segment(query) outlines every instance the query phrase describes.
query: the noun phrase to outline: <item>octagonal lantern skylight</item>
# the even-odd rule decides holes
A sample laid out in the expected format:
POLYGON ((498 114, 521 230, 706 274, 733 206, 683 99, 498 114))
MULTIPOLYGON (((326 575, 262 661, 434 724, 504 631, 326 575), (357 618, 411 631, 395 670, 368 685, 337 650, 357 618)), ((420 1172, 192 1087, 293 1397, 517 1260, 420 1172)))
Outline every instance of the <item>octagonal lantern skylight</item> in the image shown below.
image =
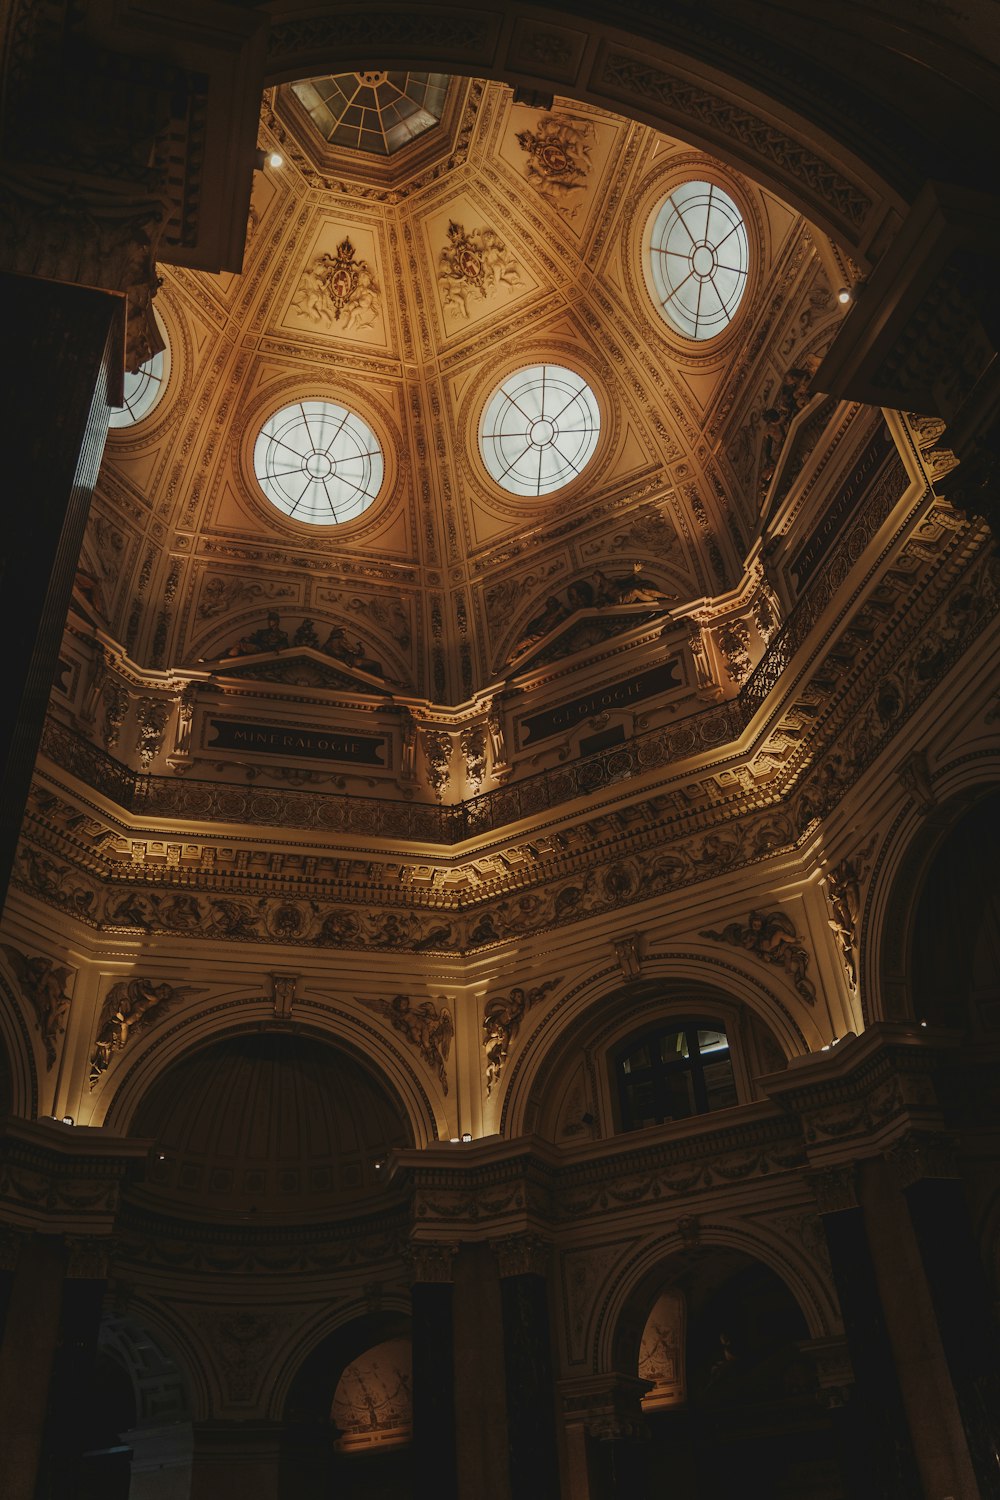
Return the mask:
POLYGON ((157 325, 164 342, 164 348, 156 353, 135 372, 125 372, 123 405, 109 409, 109 428, 114 429, 126 428, 141 421, 153 411, 164 392, 170 371, 170 350, 162 324, 157 316, 157 325))
POLYGON ((376 499, 384 478, 383 453, 373 431, 363 419, 343 406, 322 400, 305 400, 280 408, 263 425, 254 445, 254 470, 258 482, 268 500, 287 517, 309 524, 323 526, 340 524, 360 516, 376 499))
POLYGON ((748 238, 742 215, 733 200, 718 185, 703 181, 689 181, 675 188, 652 215, 648 249, 648 268, 652 279, 654 300, 662 317, 674 329, 692 340, 707 340, 724 330, 733 318, 745 290, 749 264, 748 238))
POLYGON ((436 125, 443 114, 450 75, 434 73, 365 70, 326 76, 293 83, 291 87, 325 139, 332 144, 388 157, 436 125))
POLYGON ((594 455, 600 431, 600 413, 594 393, 582 376, 562 366, 546 364, 523 368, 510 375, 494 392, 485 406, 479 433, 480 450, 489 474, 503 488, 513 494, 538 496, 555 491, 575 479, 594 455))

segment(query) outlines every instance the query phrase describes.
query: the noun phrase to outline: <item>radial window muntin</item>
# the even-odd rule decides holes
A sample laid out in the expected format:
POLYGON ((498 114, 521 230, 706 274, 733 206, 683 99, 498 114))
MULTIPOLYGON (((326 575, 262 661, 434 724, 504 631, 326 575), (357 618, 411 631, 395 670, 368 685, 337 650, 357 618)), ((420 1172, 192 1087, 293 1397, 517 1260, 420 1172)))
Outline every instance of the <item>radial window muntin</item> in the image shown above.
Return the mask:
POLYGON ((111 408, 109 412, 109 429, 121 429, 135 425, 151 413, 163 395, 170 374, 170 346, 161 320, 156 316, 157 327, 164 341, 164 349, 156 353, 135 372, 126 372, 124 378, 124 401, 120 407, 111 408))
POLYGON ((555 491, 575 479, 594 455, 600 431, 600 412, 595 395, 581 375, 560 365, 537 364, 512 372, 492 394, 485 407, 479 429, 480 452, 489 474, 502 488, 515 495, 538 496, 555 491))
POLYGON ((286 517, 312 526, 339 525, 359 517, 376 499, 384 479, 384 456, 374 432, 362 418, 342 405, 319 399, 297 401, 274 412, 264 423, 255 442, 253 456, 255 476, 266 498, 286 517))
POLYGON ((702 180, 690 180, 674 188, 650 217, 648 266, 652 282, 653 298, 662 317, 675 331, 700 342, 720 334, 732 321, 745 290, 749 265, 749 243, 744 219, 733 199, 718 185, 702 180))

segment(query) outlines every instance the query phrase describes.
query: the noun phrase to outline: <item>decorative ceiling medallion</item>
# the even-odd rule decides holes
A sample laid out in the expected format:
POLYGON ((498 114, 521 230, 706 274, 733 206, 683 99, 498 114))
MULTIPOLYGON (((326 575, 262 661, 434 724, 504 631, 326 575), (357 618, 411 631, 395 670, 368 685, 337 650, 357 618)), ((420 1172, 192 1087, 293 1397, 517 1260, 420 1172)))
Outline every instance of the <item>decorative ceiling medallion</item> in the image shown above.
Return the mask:
POLYGON ((733 200, 717 185, 703 181, 689 181, 676 188, 658 207, 651 218, 648 246, 648 269, 653 285, 653 299, 664 320, 679 333, 698 341, 714 337, 730 324, 745 291, 749 261, 748 237, 742 215, 733 200))
POLYGON ((307 400, 282 408, 265 421, 254 447, 254 473, 267 499, 286 516, 315 526, 339 525, 360 515, 374 502, 384 479, 384 462, 381 448, 371 428, 356 414, 339 405, 320 400, 307 400))
POLYGON ((393 154, 437 125, 443 115, 450 76, 442 73, 365 71, 322 77, 291 84, 291 88, 328 143, 385 157, 393 154))
POLYGON ((533 130, 524 129, 517 134, 518 144, 526 154, 524 169, 526 177, 545 199, 570 220, 579 212, 581 196, 587 184, 591 169, 591 150, 595 137, 593 123, 560 114, 544 115, 533 130))
POLYGON ((593 392, 581 375, 557 365, 536 365, 513 372, 494 392, 486 405, 479 432, 480 451, 491 477, 510 494, 538 496, 559 489, 577 477, 593 456, 600 430, 600 412, 593 392))
POLYGON ((520 270, 504 241, 491 228, 475 228, 467 233, 464 225, 451 220, 448 225, 447 242, 440 252, 438 262, 438 277, 444 308, 449 312, 467 319, 470 314, 470 302, 484 302, 504 290, 510 291, 522 285, 520 270))
POLYGON ((380 313, 380 288, 371 267, 366 259, 358 257, 350 239, 346 237, 337 245, 335 255, 325 252, 315 257, 300 279, 293 303, 295 310, 317 324, 329 328, 341 323, 344 332, 355 333, 374 325, 380 313))

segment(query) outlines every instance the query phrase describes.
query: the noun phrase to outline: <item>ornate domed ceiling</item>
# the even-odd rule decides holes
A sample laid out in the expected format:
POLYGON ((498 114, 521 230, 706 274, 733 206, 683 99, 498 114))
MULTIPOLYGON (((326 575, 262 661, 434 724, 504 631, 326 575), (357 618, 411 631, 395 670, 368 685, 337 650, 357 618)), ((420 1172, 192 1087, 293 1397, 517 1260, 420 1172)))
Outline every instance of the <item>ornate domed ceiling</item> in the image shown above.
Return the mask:
POLYGON ((325 1044, 273 1034, 229 1039, 191 1055, 167 1070, 145 1097, 132 1124, 132 1134, 152 1139, 156 1147, 140 1194, 145 1200, 174 1209, 261 1221, 270 1217, 326 1216, 384 1188, 377 1165, 395 1148, 412 1144, 410 1133, 387 1093, 357 1061, 325 1044))
MULTIPOLYGON (((766 402, 775 400, 790 364, 806 362, 829 341, 836 318, 833 251, 788 208, 726 167, 645 127, 566 99, 532 109, 500 85, 453 79, 439 124, 390 157, 324 140, 290 86, 265 98, 261 141, 284 159, 256 174, 243 275, 167 271, 157 304, 169 343, 169 379, 158 405, 138 424, 111 432, 84 561, 87 604, 98 622, 142 667, 190 670, 237 655, 298 645, 318 649, 388 689, 439 703, 462 704, 521 665, 526 647, 600 603, 643 604, 669 622, 740 590, 760 522, 762 472, 770 440, 766 402), (649 268, 656 213, 672 191, 692 181, 718 190, 745 224, 747 275, 733 318, 710 337, 688 338, 665 317, 649 268), (527 367, 567 369, 592 391, 600 427, 590 455, 549 493, 514 493, 490 472, 480 433, 485 408, 501 383, 527 367), (298 473, 319 492, 377 455, 380 468, 360 504, 309 525, 308 506, 280 511, 261 487, 258 439, 265 422, 314 402, 351 414, 369 436, 348 456, 333 452, 334 425, 275 451, 274 474, 298 473)), ((729 253, 693 240, 689 276, 707 278, 729 253)), ((550 440, 551 412, 525 417, 525 444, 550 440)))

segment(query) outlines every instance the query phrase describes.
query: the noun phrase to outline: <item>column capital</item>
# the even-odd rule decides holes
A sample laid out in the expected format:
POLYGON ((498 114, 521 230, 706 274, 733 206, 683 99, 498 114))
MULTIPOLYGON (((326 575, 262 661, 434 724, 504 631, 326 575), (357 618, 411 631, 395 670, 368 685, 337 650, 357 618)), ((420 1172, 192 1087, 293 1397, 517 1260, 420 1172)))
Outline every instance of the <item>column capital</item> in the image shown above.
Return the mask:
POLYGON ((886 1160, 899 1187, 904 1190, 921 1179, 958 1179, 961 1175, 957 1161, 957 1143, 953 1137, 944 1132, 925 1131, 911 1131, 893 1143, 886 1152, 886 1160))
POLYGON ((408 1255, 412 1270, 411 1279, 413 1283, 448 1284, 453 1282, 454 1261, 460 1247, 457 1242, 417 1242, 410 1245, 408 1255))
POLYGON ((64 1237, 67 1250, 67 1260, 66 1275, 68 1279, 91 1280, 103 1280, 107 1278, 109 1265, 117 1243, 110 1236, 80 1235, 68 1235, 64 1237))
POLYGON ((852 1162, 818 1168, 806 1174, 806 1180, 816 1199, 819 1215, 825 1215, 857 1208, 859 1204, 856 1165, 852 1162))
POLYGON ((552 1244, 540 1235, 530 1232, 523 1232, 500 1237, 489 1241, 497 1257, 500 1277, 505 1278, 524 1275, 535 1275, 544 1277, 548 1274, 552 1244))

